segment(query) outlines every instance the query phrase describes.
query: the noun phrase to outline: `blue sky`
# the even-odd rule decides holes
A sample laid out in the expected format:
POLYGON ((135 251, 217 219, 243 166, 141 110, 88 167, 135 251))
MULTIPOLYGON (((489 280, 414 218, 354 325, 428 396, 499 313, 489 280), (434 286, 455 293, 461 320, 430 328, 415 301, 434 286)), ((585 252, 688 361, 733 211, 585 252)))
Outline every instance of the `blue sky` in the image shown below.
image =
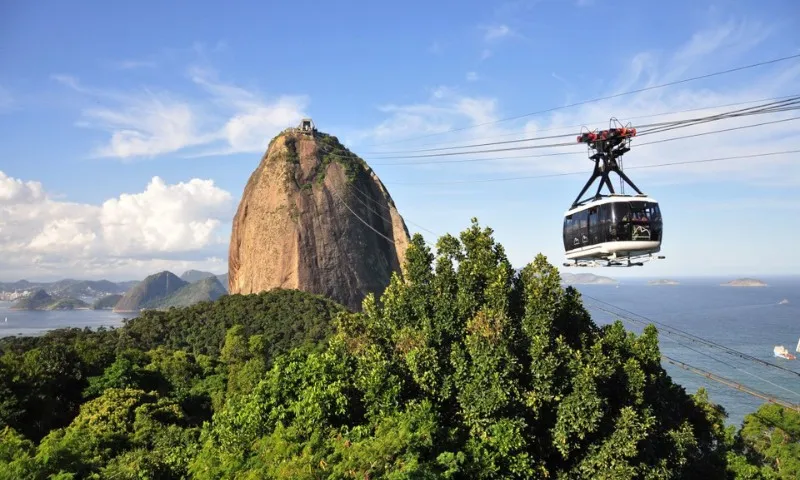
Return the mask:
MULTIPOLYGON (((413 233, 420 225, 438 233, 462 231, 473 215, 493 229, 515 265, 522 266, 540 251, 558 266, 562 262, 561 217, 588 176, 591 166, 583 149, 569 147, 576 155, 532 158, 529 151, 424 159, 440 161, 489 158, 493 161, 406 165, 421 159, 384 158, 387 152, 576 132, 579 125, 602 128, 612 116, 634 123, 684 118, 733 109, 722 105, 800 93, 800 59, 524 118, 447 133, 443 132, 783 56, 800 53, 800 6, 794 1, 678 1, 669 3, 590 0, 523 0, 506 2, 347 2, 347 7, 323 3, 239 2, 223 8, 219 2, 51 2, 46 9, 23 2, 4 2, 0 10, 0 193, 0 280, 71 277, 133 279, 166 268, 178 273, 190 267, 225 272, 230 223, 244 185, 272 136, 309 114, 320 130, 336 135, 372 165, 389 189, 413 233), (585 171, 585 175, 483 183, 476 180, 570 172, 585 171), (653 118, 647 116, 698 108, 709 110, 653 118)), ((670 276, 689 275, 790 274, 800 272, 800 258, 786 255, 800 232, 797 222, 785 222, 800 212, 800 163, 796 154, 628 172, 636 183, 661 203, 665 221, 664 260, 638 269, 591 270, 597 274, 670 276)), ((625 158, 625 167, 799 149, 798 121, 760 127, 634 148, 625 158)), ((665 138, 796 116, 795 111, 711 123, 651 137, 665 138)))

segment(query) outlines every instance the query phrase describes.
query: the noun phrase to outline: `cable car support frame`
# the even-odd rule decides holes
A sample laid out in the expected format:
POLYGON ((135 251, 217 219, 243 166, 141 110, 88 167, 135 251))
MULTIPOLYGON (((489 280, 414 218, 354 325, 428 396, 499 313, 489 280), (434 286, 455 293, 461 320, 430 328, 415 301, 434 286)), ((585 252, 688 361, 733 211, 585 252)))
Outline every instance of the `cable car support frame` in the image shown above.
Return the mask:
MULTIPOLYGON (((623 196, 625 183, 636 192, 637 196, 648 197, 623 171, 621 157, 631 149, 630 145, 632 137, 636 136, 636 129, 628 125, 623 127, 617 119, 612 118, 612 127, 606 130, 582 132, 577 138, 578 143, 586 143, 590 151, 589 159, 594 162, 594 167, 591 175, 571 205, 571 209, 599 200, 605 197, 617 195, 610 177, 611 173, 616 173, 620 180, 620 188, 623 196), (594 195, 581 199, 598 179, 599 183, 594 195), (608 193, 603 195, 603 187, 607 187, 608 193)), ((627 257, 625 264, 615 257, 604 260, 604 264, 597 260, 574 260, 574 263, 564 263, 564 266, 592 267, 599 266, 620 266, 627 267, 643 265, 644 258, 650 259, 653 255, 644 255, 640 261, 631 262, 631 257, 627 257)), ((660 254, 657 259, 665 259, 660 254)))

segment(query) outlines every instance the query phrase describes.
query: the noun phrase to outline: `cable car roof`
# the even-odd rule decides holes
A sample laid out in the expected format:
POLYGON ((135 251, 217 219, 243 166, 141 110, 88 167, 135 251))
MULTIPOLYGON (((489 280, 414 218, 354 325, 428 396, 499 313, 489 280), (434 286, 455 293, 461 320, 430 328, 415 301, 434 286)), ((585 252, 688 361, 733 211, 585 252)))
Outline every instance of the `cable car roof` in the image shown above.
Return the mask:
POLYGON ((567 216, 599 205, 611 203, 627 203, 633 201, 642 201, 658 203, 655 199, 647 195, 634 195, 612 194, 613 195, 606 196, 598 200, 594 200, 578 206, 567 211, 564 215, 567 216))

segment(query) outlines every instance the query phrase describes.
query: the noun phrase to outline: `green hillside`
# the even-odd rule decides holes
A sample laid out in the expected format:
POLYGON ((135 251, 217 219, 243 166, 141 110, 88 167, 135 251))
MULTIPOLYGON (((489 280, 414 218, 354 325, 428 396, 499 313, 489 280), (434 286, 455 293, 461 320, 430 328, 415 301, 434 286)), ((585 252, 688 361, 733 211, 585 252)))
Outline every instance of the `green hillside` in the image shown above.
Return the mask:
POLYGON ((184 286, 178 290, 166 297, 157 299, 146 304, 143 308, 154 309, 164 309, 172 307, 186 307, 201 302, 216 300, 227 293, 225 289, 215 276, 210 276, 184 286))
POLYGON ((92 308, 96 310, 113 309, 115 306, 123 296, 119 294, 111 294, 113 295, 108 295, 97 300, 96 300, 92 306, 92 308))
POLYGON ((64 298, 59 298, 57 299, 46 307, 46 310, 64 310, 87 309, 90 307, 89 304, 79 299, 68 297, 64 298))
POLYGON ((45 309, 54 302, 54 298, 42 289, 38 289, 30 295, 19 300, 12 305, 11 309, 18 310, 41 310, 45 309))
POLYGON ((148 305, 166 297, 188 284, 172 273, 167 271, 163 271, 149 276, 128 291, 119 301, 115 306, 114 310, 120 312, 136 312, 148 305))

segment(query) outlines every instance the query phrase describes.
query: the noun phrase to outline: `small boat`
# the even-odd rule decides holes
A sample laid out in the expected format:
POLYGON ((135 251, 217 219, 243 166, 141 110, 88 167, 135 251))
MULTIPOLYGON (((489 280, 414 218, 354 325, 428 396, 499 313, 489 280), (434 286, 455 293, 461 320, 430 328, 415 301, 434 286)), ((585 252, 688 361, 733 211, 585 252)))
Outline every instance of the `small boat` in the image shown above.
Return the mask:
POLYGON ((800 353, 800 339, 798 339, 798 343, 796 347, 796 352, 800 353))
POLYGON ((796 359, 795 355, 791 354, 785 347, 781 345, 782 346, 775 346, 773 352, 775 357, 778 357, 790 360, 792 360, 796 359))

